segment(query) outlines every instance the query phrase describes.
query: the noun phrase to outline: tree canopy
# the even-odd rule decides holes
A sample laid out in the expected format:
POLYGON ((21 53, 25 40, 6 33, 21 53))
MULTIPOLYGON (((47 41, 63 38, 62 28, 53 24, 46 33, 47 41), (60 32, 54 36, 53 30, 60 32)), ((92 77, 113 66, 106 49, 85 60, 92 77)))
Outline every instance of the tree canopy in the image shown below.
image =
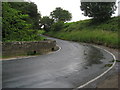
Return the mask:
POLYGON ((44 17, 40 19, 40 22, 41 26, 45 26, 42 28, 46 31, 49 31, 54 21, 54 20, 48 17, 49 16, 44 16, 44 17))
POLYGON ((50 16, 56 21, 54 22, 63 21, 63 22, 70 21, 72 17, 72 16, 70 12, 66 10, 63 10, 61 7, 57 7, 55 10, 50 13, 50 16))
POLYGON ((26 5, 28 7, 29 5, 32 6, 30 5, 37 6, 33 4, 35 3, 31 4, 33 3, 23 2, 3 2, 2 5, 2 33, 3 41, 27 41, 36 40, 40 40, 41 38, 37 36, 37 30, 35 30, 39 27, 36 27, 40 24, 38 23, 39 24, 35 23, 39 21, 37 10, 37 7, 32 8, 30 8, 34 10, 29 11, 26 7, 25 9, 26 5), (33 13, 35 14, 32 14, 33 13))
POLYGON ((115 10, 116 10, 115 2, 81 2, 81 6, 80 7, 82 11, 85 11, 83 13, 84 15, 89 17, 93 17, 94 20, 99 20, 99 22, 105 20, 109 19, 112 15, 112 13, 113 15, 115 10))
POLYGON ((11 2, 13 3, 9 3, 11 4, 11 8, 13 8, 17 10, 21 11, 22 14, 28 14, 30 18, 26 20, 28 21, 28 22, 32 24, 32 28, 35 29, 39 29, 39 20, 41 19, 41 15, 39 12, 38 14, 37 5, 32 2, 28 3, 29 2, 11 2))

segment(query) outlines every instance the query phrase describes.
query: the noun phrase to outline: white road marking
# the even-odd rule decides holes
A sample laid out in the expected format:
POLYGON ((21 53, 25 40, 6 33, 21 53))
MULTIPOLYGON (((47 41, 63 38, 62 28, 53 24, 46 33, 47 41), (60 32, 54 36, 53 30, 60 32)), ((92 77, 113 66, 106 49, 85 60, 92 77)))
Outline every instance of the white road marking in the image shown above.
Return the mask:
POLYGON ((61 50, 62 49, 59 45, 55 45, 60 48, 56 51, 48 53, 48 54, 55 53, 61 50))
MULTIPOLYGON (((38 55, 34 56, 26 56, 13 58, 5 59, 0 59, 1 61, 6 60, 11 60, 20 59, 24 59, 34 57, 40 56, 38 55)), ((61 47, 57 45, 55 45, 59 47, 60 48, 56 51, 48 53, 48 54, 55 53, 61 50, 61 47)))
MULTIPOLYGON (((75 89, 77 89, 82 88, 93 82, 101 77, 107 73, 114 67, 116 63, 116 59, 115 55, 112 54, 112 53, 105 49, 103 49, 105 51, 113 56, 114 62, 112 66, 107 70, 95 78, 91 80, 80 86, 75 89)), ((7 59, 5 60, 10 60, 19 59, 28 58, 35 57, 37 56, 29 56, 27 57, 17 58, 7 59)), ((55 53, 61 50, 62 48, 61 47, 57 45, 59 48, 57 51, 49 53, 47 54, 55 53)), ((100 47, 93 45, 94 47, 102 49, 100 47)))
MULTIPOLYGON (((83 88, 89 84, 93 82, 101 77, 107 73, 114 67, 116 63, 116 59, 115 55, 112 54, 112 53, 105 49, 103 49, 105 51, 113 56, 114 62, 112 66, 107 70, 95 78, 91 80, 80 86, 75 89, 83 88)), ((102 49, 100 47, 93 45, 94 47, 102 49)))

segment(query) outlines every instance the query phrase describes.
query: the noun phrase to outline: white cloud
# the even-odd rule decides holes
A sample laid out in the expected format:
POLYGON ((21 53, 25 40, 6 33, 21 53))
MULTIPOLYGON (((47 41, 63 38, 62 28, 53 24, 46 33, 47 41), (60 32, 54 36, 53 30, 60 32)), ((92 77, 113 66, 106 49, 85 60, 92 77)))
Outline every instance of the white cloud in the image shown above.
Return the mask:
POLYGON ((70 11, 68 12, 72 13, 73 19, 72 17, 72 21, 77 21, 85 19, 86 19, 88 18, 83 16, 81 11, 80 8, 80 0, 30 0, 36 3, 38 7, 38 10, 41 12, 42 16, 49 16, 50 15, 50 11, 51 13, 56 7, 60 7, 64 9, 70 11))
MULTIPOLYGON (((86 16, 82 15, 82 11, 80 9, 80 0, 31 0, 31 1, 36 3, 38 7, 38 10, 41 12, 42 16, 49 16, 50 15, 50 11, 51 12, 57 7, 61 7, 66 10, 68 10, 71 14, 72 12, 73 19, 72 17, 72 21, 77 21, 81 20, 88 19, 88 17, 84 17, 86 16)), ((118 11, 117 11, 115 15, 113 16, 116 16, 118 11)))

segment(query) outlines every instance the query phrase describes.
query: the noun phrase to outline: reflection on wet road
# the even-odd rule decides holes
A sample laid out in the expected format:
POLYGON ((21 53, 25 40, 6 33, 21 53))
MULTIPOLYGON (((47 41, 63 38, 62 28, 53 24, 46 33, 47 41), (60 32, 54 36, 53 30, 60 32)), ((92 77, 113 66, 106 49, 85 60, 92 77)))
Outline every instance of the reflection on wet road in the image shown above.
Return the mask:
MULTIPOLYGON (((101 60, 104 59, 104 56, 103 53, 101 51, 94 47, 89 48, 91 50, 87 51, 89 53, 87 54, 85 59, 88 60, 86 61, 86 65, 91 66, 92 64, 101 64, 103 62, 101 60)), ((89 46, 90 47, 90 46, 89 46)))
POLYGON ((4 61, 2 62, 3 64, 2 69, 3 67, 3 88, 74 88, 81 85, 86 82, 97 76, 110 67, 105 67, 105 64, 108 64, 111 60, 112 62, 113 58, 111 55, 104 51, 89 45, 72 42, 56 39, 54 40, 57 40, 57 44, 62 48, 59 52, 39 56, 30 58, 13 60, 8 61, 4 61))

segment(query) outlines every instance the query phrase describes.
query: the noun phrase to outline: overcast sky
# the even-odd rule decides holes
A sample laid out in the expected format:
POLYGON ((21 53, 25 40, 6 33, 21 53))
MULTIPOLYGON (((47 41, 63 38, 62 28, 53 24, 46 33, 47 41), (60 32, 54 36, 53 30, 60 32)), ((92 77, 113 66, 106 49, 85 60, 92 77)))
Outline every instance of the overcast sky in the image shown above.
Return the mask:
MULTIPOLYGON (((82 11, 80 9, 80 0, 29 0, 36 3, 34 4, 37 4, 38 8, 38 12, 39 10, 42 16, 49 16, 50 15, 50 11, 51 13, 54 9, 55 10, 56 7, 60 7, 64 9, 70 11, 68 12, 72 13, 72 21, 77 21, 87 19, 89 18, 87 16, 86 18, 83 14, 82 16, 82 11)), ((117 12, 116 12, 115 16, 119 13, 117 12)))

